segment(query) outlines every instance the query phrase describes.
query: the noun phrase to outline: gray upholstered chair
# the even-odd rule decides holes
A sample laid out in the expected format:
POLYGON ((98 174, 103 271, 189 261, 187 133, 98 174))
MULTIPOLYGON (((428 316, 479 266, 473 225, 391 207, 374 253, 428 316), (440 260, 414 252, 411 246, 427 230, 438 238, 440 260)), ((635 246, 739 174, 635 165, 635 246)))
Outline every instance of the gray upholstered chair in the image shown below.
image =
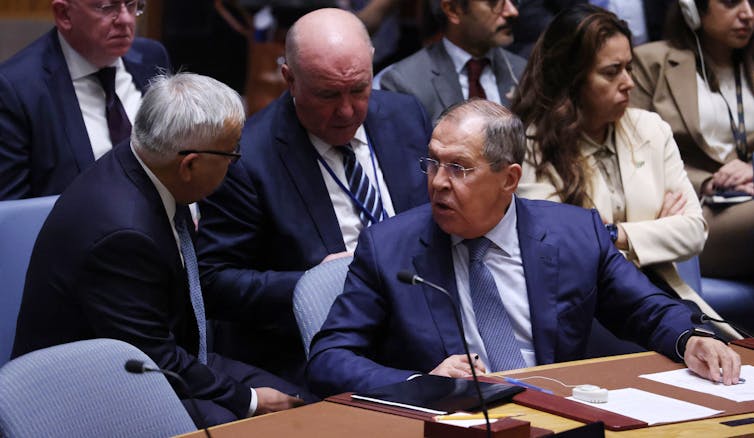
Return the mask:
POLYGON ((19 357, 5 364, 0 370, 0 436, 9 438, 20 437, 167 437, 196 430, 194 423, 164 376, 158 373, 132 374, 124 369, 125 362, 132 359, 143 361, 149 367, 156 367, 149 357, 136 348, 124 342, 110 339, 93 339, 55 346, 35 351, 19 357))

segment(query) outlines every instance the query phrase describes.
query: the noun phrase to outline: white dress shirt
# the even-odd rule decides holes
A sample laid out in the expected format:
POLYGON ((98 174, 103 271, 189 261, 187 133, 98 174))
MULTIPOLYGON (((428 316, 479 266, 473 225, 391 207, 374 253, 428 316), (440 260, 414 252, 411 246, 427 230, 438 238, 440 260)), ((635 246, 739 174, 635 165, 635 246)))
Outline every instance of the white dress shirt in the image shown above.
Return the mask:
MULTIPOLYGON (((336 215, 347 251, 355 251, 359 235, 363 227, 359 216, 360 210, 354 204, 350 196, 335 181, 322 163, 318 162, 320 170, 329 194, 332 205, 336 215)), ((375 185, 374 176, 376 171, 378 184, 377 188, 383 207, 389 216, 394 216, 395 212, 392 203, 377 157, 372 158, 367 141, 366 132, 362 124, 358 129, 350 143, 357 160, 367 175, 371 184, 375 185)), ((342 154, 336 149, 337 145, 331 145, 309 133, 309 139, 319 154, 346 188, 348 188, 348 182, 345 176, 342 154)))
MULTIPOLYGON (((484 236, 493 242, 484 258, 484 263, 490 271, 494 279, 502 301, 511 322, 516 339, 520 346, 522 355, 527 366, 535 366, 536 362, 533 340, 528 294, 518 237, 515 198, 511 203, 506 213, 499 223, 484 236)), ((491 370, 485 347, 478 329, 469 288, 469 259, 468 250, 461 237, 451 235, 453 262, 466 340, 471 354, 478 354, 488 372, 502 370, 491 370)))
MULTIPOLYGON (((109 129, 107 124, 105 94, 99 81, 94 75, 99 69, 88 61, 71 47, 62 35, 58 33, 62 51, 72 80, 75 92, 91 144, 95 160, 99 158, 113 147, 109 134, 109 129)), ((116 69, 115 84, 116 92, 132 125, 141 102, 142 95, 134 83, 132 76, 125 68, 122 59, 118 58, 112 65, 116 69)))
MULTIPOLYGON (((443 38, 442 42, 454 65, 462 91, 464 99, 468 99, 469 93, 468 76, 466 67, 466 63, 472 58, 472 55, 451 42, 447 38, 443 38)), ((501 103, 500 96, 495 75, 491 67, 492 57, 489 51, 485 57, 491 62, 483 69, 480 78, 480 83, 485 92, 487 100, 497 103, 501 103)))

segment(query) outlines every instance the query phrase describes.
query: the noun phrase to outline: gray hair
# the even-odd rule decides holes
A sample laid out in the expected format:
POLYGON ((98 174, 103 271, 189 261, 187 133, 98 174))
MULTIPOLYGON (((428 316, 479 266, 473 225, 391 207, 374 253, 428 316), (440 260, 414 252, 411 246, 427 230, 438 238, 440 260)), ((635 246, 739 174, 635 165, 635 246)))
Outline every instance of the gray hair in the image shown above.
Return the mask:
POLYGON ((503 166, 511 164, 522 164, 526 150, 525 130, 520 119, 505 107, 496 103, 486 100, 475 98, 452 105, 444 110, 435 123, 435 127, 445 119, 462 120, 468 116, 480 116, 485 120, 484 131, 485 136, 483 148, 483 155, 490 165, 493 171, 499 171, 503 166))
POLYGON ((242 101, 238 93, 226 85, 210 77, 189 73, 179 73, 174 75, 162 74, 154 77, 149 84, 148 91, 144 94, 141 105, 135 118, 131 140, 135 149, 144 152, 151 158, 161 161, 171 158, 181 150, 199 148, 209 146, 228 133, 229 129, 242 127, 246 117, 242 101))

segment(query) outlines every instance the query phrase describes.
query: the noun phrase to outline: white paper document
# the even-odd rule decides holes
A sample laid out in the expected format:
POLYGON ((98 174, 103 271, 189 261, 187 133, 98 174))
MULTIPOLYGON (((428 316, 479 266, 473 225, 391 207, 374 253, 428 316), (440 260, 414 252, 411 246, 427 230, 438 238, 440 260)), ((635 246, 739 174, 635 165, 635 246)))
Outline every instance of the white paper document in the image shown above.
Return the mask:
POLYGON ((741 366, 740 377, 744 378, 747 382, 734 385, 726 386, 721 383, 715 383, 710 381, 695 374, 686 368, 678 370, 650 374, 640 375, 640 377, 674 386, 683 388, 729 399, 738 402, 754 400, 754 366, 748 365, 741 366))
POLYGON ((633 388, 623 388, 625 389, 609 390, 608 403, 590 403, 577 400, 572 397, 567 398, 587 405, 619 414, 645 422, 651 425, 659 423, 678 422, 703 418, 718 414, 724 411, 715 410, 702 406, 664 396, 633 388))

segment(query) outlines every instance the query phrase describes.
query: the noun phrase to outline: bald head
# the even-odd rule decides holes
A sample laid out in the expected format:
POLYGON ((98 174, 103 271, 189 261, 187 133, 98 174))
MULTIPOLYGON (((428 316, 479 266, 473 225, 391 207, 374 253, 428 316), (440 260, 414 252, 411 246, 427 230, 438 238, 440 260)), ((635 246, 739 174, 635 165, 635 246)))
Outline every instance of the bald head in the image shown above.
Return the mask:
POLYGON ((305 15, 295 22, 288 32, 286 39, 286 62, 292 69, 307 68, 307 60, 327 60, 334 56, 346 56, 350 54, 358 54, 369 57, 370 63, 374 50, 366 27, 353 13, 333 8, 322 8, 305 15))
POLYGON ((336 9, 319 9, 300 18, 289 31, 286 41, 286 62, 282 67, 281 72, 288 85, 288 90, 295 103, 296 114, 301 125, 311 134, 331 145, 341 145, 350 141, 366 117, 372 81, 372 64, 373 48, 364 24, 352 13, 336 9))

